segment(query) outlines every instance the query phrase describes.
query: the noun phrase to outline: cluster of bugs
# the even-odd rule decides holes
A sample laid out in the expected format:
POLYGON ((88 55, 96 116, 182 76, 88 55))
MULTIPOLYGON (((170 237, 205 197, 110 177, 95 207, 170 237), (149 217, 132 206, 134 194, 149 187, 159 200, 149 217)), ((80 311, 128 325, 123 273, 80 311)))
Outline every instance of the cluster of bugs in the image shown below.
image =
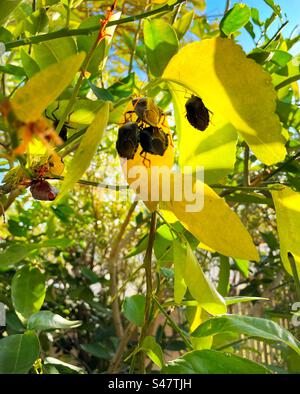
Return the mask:
POLYGON ((163 122, 165 116, 162 110, 154 102, 151 98, 144 97, 140 98, 132 99, 133 110, 125 112, 125 124, 118 129, 118 138, 116 144, 116 148, 119 156, 128 160, 133 159, 140 143, 142 149, 140 154, 143 159, 143 165, 147 162, 150 167, 151 161, 147 157, 147 153, 155 155, 163 156, 168 147, 170 134, 165 133, 160 126, 163 122), (134 113, 137 118, 135 122, 132 121, 132 117, 134 113))

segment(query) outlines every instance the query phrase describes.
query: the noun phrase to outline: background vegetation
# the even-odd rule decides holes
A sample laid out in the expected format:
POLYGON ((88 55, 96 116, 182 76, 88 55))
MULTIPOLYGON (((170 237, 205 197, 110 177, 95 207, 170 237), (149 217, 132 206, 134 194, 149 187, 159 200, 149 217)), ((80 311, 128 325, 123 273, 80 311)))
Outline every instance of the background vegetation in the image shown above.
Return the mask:
MULTIPOLYGON (((1 151, 1 208, 0 299, 6 310, 6 325, 0 328, 0 373, 83 373, 160 371, 167 373, 300 373, 299 310, 295 302, 300 299, 299 127, 299 56, 297 52, 298 30, 284 34, 288 21, 285 11, 271 0, 258 1, 257 9, 227 0, 222 15, 209 14, 205 1, 146 1, 118 0, 112 13, 108 13, 113 1, 53 0, 0 1, 1 151), (167 115, 174 141, 175 167, 204 165, 205 174, 205 209, 198 216, 185 213, 182 204, 162 206, 167 210, 150 212, 142 201, 135 202, 131 190, 127 202, 118 200, 104 185, 126 185, 115 146, 120 119, 131 99, 137 96, 151 96, 167 115), (212 112, 210 126, 203 133, 189 126, 185 117, 184 101, 193 93, 201 97, 212 112), (39 201, 28 186, 42 178, 60 190, 55 201, 39 201), (67 139, 49 154, 44 121, 52 122, 56 132, 65 131, 67 139), (254 47, 246 55, 238 47, 246 31, 254 47), (268 16, 264 19, 260 13, 260 4, 268 7, 268 16)), ((152 162, 170 160, 169 154, 161 158, 151 157, 152 162)), ((50 145, 58 134, 51 133, 50 145)))

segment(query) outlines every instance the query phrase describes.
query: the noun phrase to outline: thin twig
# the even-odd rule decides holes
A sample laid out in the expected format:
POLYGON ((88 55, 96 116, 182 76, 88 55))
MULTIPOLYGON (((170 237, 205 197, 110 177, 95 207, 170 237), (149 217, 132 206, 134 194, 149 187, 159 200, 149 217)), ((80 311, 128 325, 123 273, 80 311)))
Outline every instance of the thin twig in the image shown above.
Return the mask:
MULTIPOLYGON (((45 34, 34 36, 29 37, 14 41, 9 42, 5 44, 6 50, 10 50, 16 47, 33 44, 37 44, 41 42, 52 40, 58 38, 71 36, 88 35, 94 32, 99 30, 99 25, 87 28, 81 29, 61 29, 61 30, 45 34)), ((177 6, 187 0, 178 0, 177 2, 171 5, 167 4, 159 8, 139 14, 132 16, 113 21, 108 22, 107 27, 111 26, 124 24, 146 18, 150 16, 162 13, 166 13, 173 10, 177 6)))
POLYGON ((112 243, 111 247, 111 251, 108 258, 110 278, 110 294, 113 299, 112 306, 112 311, 114 324, 117 336, 121 338, 124 334, 123 326, 122 324, 120 312, 119 303, 118 297, 116 297, 117 289, 117 267, 116 263, 120 249, 120 244, 124 234, 125 230, 129 223, 132 215, 137 205, 137 201, 134 201, 130 207, 123 223, 122 224, 118 234, 114 241, 112 243))
POLYGON ((244 176, 243 183, 244 181, 244 186, 248 187, 250 185, 249 168, 249 158, 250 154, 249 147, 246 143, 245 145, 244 156, 244 176))
POLYGON ((266 44, 262 46, 262 49, 266 49, 274 40, 276 40, 279 35, 285 27, 289 22, 290 21, 287 21, 283 23, 277 31, 270 39, 266 44))
POLYGON ((164 315, 168 322, 175 332, 177 332, 182 339, 186 346, 188 350, 192 350, 192 345, 184 334, 182 330, 180 328, 172 319, 169 315, 163 308, 158 301, 154 295, 153 299, 156 304, 163 315, 164 315))
POLYGON ((129 323, 125 330, 125 332, 123 336, 120 341, 118 348, 113 358, 110 363, 107 373, 116 373, 118 370, 121 360, 122 360, 122 356, 126 347, 137 327, 132 323, 129 323))
MULTIPOLYGON (((144 318, 144 322, 142 327, 140 336, 139 341, 139 348, 141 348, 144 340, 147 335, 149 327, 150 322, 153 290, 152 279, 152 253, 155 237, 157 218, 155 210, 151 215, 151 219, 150 230, 147 248, 144 260, 144 266, 146 277, 146 296, 144 318)), ((139 364, 140 373, 145 373, 145 356, 144 352, 140 352, 140 366, 139 364)))

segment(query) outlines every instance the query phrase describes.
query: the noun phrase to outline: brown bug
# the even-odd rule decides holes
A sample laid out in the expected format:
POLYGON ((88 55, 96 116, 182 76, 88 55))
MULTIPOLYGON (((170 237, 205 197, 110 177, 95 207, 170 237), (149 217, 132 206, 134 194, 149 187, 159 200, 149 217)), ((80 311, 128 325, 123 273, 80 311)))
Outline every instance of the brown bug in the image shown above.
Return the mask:
POLYGON ((37 200, 48 201, 53 201, 56 197, 58 193, 58 190, 47 182, 48 181, 42 180, 33 180, 31 183, 30 190, 33 198, 37 200))
POLYGON ((140 123, 144 122, 154 127, 158 126, 162 117, 163 115, 164 117, 163 111, 157 106, 153 100, 153 99, 147 97, 143 97, 141 98, 137 98, 132 100, 132 104, 134 109, 133 111, 128 111, 127 114, 131 114, 134 113, 138 116, 137 122, 140 123))
POLYGON ((163 156, 167 148, 169 143, 168 136, 162 129, 157 127, 149 126, 150 127, 143 128, 140 133, 140 142, 142 149, 140 155, 146 160, 150 162, 150 160, 146 158, 146 153, 163 156))
POLYGON ((185 107, 187 112, 186 115, 187 119, 192 126, 197 129, 201 131, 204 131, 208 126, 210 121, 210 117, 209 115, 210 111, 206 108, 201 98, 198 97, 194 95, 187 100, 185 107))
POLYGON ((119 156, 128 159, 133 159, 138 147, 140 136, 140 129, 136 122, 129 122, 119 128, 118 133, 118 138, 116 144, 116 148, 119 156))

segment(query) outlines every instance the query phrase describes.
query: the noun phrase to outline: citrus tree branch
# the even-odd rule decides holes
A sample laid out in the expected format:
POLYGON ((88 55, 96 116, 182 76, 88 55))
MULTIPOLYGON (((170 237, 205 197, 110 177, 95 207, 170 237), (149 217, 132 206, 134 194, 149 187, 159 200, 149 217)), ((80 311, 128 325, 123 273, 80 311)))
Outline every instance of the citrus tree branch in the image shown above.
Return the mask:
MULTIPOLYGON (((17 47, 33 44, 37 44, 42 42, 64 37, 72 36, 89 35, 94 32, 99 30, 99 25, 98 25, 87 28, 77 29, 63 29, 45 34, 34 36, 29 37, 14 41, 8 42, 5 45, 7 51, 17 47)), ((106 26, 107 27, 115 25, 120 25, 140 20, 156 14, 165 13, 172 11, 175 7, 186 1, 184 0, 178 0, 177 2, 171 5, 167 4, 159 8, 149 11, 128 17, 123 18, 118 20, 108 22, 106 26)))

